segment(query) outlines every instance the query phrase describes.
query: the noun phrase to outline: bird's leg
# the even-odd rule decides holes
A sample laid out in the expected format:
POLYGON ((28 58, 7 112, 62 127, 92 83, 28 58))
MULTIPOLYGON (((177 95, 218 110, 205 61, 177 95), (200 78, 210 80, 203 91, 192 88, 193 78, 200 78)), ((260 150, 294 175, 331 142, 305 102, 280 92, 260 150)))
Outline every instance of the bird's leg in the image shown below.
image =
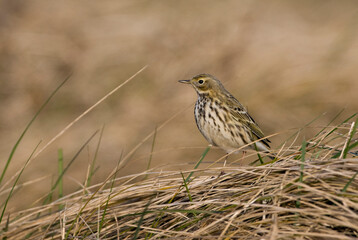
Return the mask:
POLYGON ((242 160, 245 158, 246 152, 244 149, 242 152, 243 153, 242 158, 242 160))
POLYGON ((229 153, 227 153, 225 157, 223 168, 224 166, 225 168, 227 160, 229 155, 229 153))
MULTIPOLYGON (((225 157, 223 168, 224 167, 226 166, 226 162, 228 158, 229 154, 228 152, 225 157)), ((218 176, 218 177, 222 176, 225 172, 223 171, 221 171, 219 175, 218 176)))

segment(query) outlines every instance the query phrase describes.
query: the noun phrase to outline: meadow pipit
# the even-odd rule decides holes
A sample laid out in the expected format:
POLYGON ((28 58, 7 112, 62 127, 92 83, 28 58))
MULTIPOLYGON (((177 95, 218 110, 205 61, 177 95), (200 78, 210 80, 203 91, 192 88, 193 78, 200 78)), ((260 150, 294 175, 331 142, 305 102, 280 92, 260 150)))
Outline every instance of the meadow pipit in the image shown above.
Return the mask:
POLYGON ((195 120, 198 128, 207 141, 214 146, 217 146, 229 153, 236 150, 240 147, 258 140, 255 144, 251 144, 250 147, 254 149, 256 148, 261 151, 268 152, 270 147, 269 145, 270 141, 266 138, 264 138, 264 134, 252 117, 248 113, 241 103, 226 90, 220 81, 213 76, 208 74, 200 74, 189 80, 179 80, 180 83, 191 84, 199 95, 195 105, 194 115, 195 113, 195 120))

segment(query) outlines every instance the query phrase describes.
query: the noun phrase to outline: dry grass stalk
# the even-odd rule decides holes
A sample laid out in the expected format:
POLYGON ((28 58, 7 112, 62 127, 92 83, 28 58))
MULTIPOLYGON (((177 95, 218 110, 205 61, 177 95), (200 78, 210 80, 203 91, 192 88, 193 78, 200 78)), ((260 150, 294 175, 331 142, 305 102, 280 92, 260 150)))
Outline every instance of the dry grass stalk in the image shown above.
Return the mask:
MULTIPOLYGON (((100 185, 89 188, 94 194, 79 191, 50 204, 14 214, 10 217, 8 230, 2 234, 9 239, 140 239, 148 238, 153 239, 163 238, 182 239, 289 239, 297 238, 310 239, 352 239, 358 237, 358 181, 353 177, 358 171, 357 153, 350 151, 345 159, 333 157, 347 147, 347 134, 353 134, 348 128, 343 128, 345 134, 323 132, 309 141, 305 151, 305 159, 298 159, 303 156, 300 145, 286 149, 282 148, 280 160, 269 164, 258 166, 211 168, 197 170, 190 181, 185 184, 181 174, 174 171, 156 173, 152 172, 152 178, 145 179, 147 172, 118 179, 116 179, 116 188, 95 192, 100 185), (64 206, 64 210, 58 211, 60 206, 64 206)), ((352 138, 351 143, 357 140, 352 138)), ((185 172, 184 177, 190 173, 185 172)))

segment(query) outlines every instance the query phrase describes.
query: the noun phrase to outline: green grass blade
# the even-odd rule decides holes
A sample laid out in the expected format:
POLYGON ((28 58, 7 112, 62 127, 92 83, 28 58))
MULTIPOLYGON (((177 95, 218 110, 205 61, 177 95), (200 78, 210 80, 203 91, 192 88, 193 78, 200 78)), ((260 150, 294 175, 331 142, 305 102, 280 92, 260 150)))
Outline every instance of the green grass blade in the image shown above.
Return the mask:
POLYGON ((51 188, 50 192, 47 197, 44 201, 43 204, 46 204, 50 198, 52 194, 58 185, 62 180, 64 175, 67 171, 69 168, 77 158, 78 156, 87 145, 97 133, 98 131, 98 130, 94 132, 90 137, 81 147, 74 156, 65 168, 58 177, 56 181, 51 188))
MULTIPOLYGON (((194 168, 195 169, 197 169, 205 157, 209 151, 211 147, 210 144, 204 151, 201 156, 199 160, 194 168)), ((185 180, 186 182, 190 182, 189 181, 194 172, 191 172, 185 180)))
POLYGON ((146 205, 145 208, 141 214, 140 219, 139 219, 137 227, 135 233, 133 237, 134 240, 138 239, 138 235, 140 230, 141 225, 142 225, 145 214, 146 214, 150 204, 152 200, 151 198, 146 205))
MULTIPOLYGON (((354 152, 349 151, 351 150, 358 146, 358 142, 356 142, 352 144, 348 147, 347 148, 347 154, 349 153, 355 156, 358 156, 358 151, 354 152)), ((337 150, 335 151, 339 151, 333 155, 332 158, 335 159, 333 158, 337 158, 341 155, 341 151, 337 150)))
MULTIPOLYGON (((10 218, 10 214, 9 214, 6 221, 5 227, 3 229, 4 232, 7 232, 9 228, 10 218)), ((5 240, 8 238, 6 237, 4 238, 2 239, 5 240)))
MULTIPOLYGON (((358 146, 358 142, 356 142, 352 144, 348 147, 348 151, 352 150, 353 149, 358 146)), ((350 153, 357 156, 357 154, 353 152, 350 153)))
POLYGON ((186 181, 182 172, 181 171, 181 175, 183 179, 183 184, 186 189, 188 196, 190 202, 192 202, 192 198, 190 192, 186 181))
POLYGON ((353 181, 357 175, 358 173, 357 171, 347 183, 342 190, 342 192, 346 192, 349 186, 353 181))
POLYGON ((98 142, 96 148, 94 156, 91 164, 90 171, 88 177, 86 186, 89 187, 91 182, 91 180, 94 174, 96 169, 95 170, 95 165, 97 158, 99 150, 99 149, 102 139, 104 128, 104 124, 103 127, 102 126, 98 142))
POLYGON ((307 127, 320 118, 325 114, 322 114, 318 116, 306 124, 301 128, 296 131, 282 143, 278 146, 278 148, 282 147, 284 143, 295 137, 301 130, 307 127))
POLYGON ((51 94, 36 113, 27 125, 12 149, 9 156, 4 168, 2 171, 0 178, 0 186, 1 184, 3 179, 16 150, 23 138, 26 133, 32 124, 45 107, 53 97, 58 91, 67 81, 71 76, 73 74, 70 74, 51 94))
POLYGON ((177 231, 182 231, 196 224, 200 221, 201 221, 206 218, 210 216, 211 215, 205 214, 202 215, 202 216, 194 218, 195 219, 189 218, 187 218, 189 219, 177 227, 174 228, 176 232, 177 231))
POLYGON ((3 208, 0 218, 0 223, 2 222, 3 216, 4 216, 7 205, 12 195, 14 189, 18 181, 27 165, 30 160, 37 149, 41 142, 41 140, 37 145, 32 152, 24 165, 18 175, 8 195, 3 208))
POLYGON ((343 112, 345 109, 343 109, 335 116, 334 116, 332 120, 328 123, 326 127, 322 128, 315 136, 316 137, 320 135, 323 131, 327 129, 327 127, 331 125, 343 112))
MULTIPOLYGON (((99 188, 96 189, 86 201, 76 215, 68 229, 66 231, 65 238, 63 239, 68 239, 69 236, 71 231, 74 229, 75 225, 75 224, 80 217, 81 214, 86 207, 99 191, 104 187, 111 176, 113 176, 112 174, 116 174, 121 167, 122 166, 119 166, 118 166, 116 171, 115 172, 111 174, 109 178, 104 181, 99 188)), ((74 237, 80 230, 80 228, 77 228, 75 234, 74 232, 74 237)), ((123 164, 122 163, 122 158, 121 156, 119 163, 119 165, 123 164)))
POLYGON ((107 210, 109 202, 113 189, 115 180, 118 172, 118 168, 123 156, 123 150, 120 156, 120 160, 119 158, 116 168, 116 170, 113 176, 110 189, 110 192, 107 199, 102 216, 100 223, 98 232, 100 233, 104 223, 105 217, 107 210))
MULTIPOLYGON (((62 149, 58 149, 58 172, 59 176, 63 175, 63 151, 62 149)), ((63 196, 63 182, 62 177, 59 182, 59 189, 58 198, 62 198, 63 196)))
POLYGON ((352 115, 346 119, 336 127, 334 128, 328 133, 326 137, 327 137, 332 134, 332 133, 338 129, 338 127, 339 127, 345 123, 346 123, 351 119, 357 115, 357 113, 356 113, 352 115))
MULTIPOLYGON (((60 147, 60 149, 58 149, 58 172, 59 176, 62 175, 63 171, 63 151, 60 147)), ((58 192, 58 197, 59 199, 63 197, 63 179, 61 179, 59 183, 58 192)), ((62 210, 64 206, 62 203, 59 207, 59 210, 62 210)))
POLYGON ((259 151, 257 147, 256 143, 254 143, 254 147, 257 152, 257 155, 261 165, 265 164, 264 163, 262 158, 260 154, 259 155, 259 151))
MULTIPOLYGON (((355 113, 345 120, 331 131, 327 136, 328 136, 338 129, 338 127, 347 122, 351 119, 357 115, 357 113, 355 113)), ((357 146, 358 145, 357 143, 353 143, 352 145, 347 144, 347 148, 346 146, 347 151, 346 154, 348 154, 350 150, 357 146)), ((341 156, 341 152, 346 150, 344 149, 340 150, 337 150, 340 152, 338 152, 331 157, 333 158, 337 158, 341 156)), ((357 126, 354 126, 355 132, 357 126)), ((351 134, 349 135, 353 137, 354 134, 351 134)), ((351 154, 355 155, 354 153, 351 154)), ((351 139, 350 140, 351 142, 351 139)))
MULTIPOLYGON (((197 169, 209 151, 211 147, 210 144, 204 151, 201 156, 199 160, 195 166, 194 169, 197 169)), ((162 213, 160 213, 152 225, 153 229, 154 228, 158 225, 160 220, 162 216, 162 213)), ((185 180, 184 178, 184 182, 187 188, 187 184, 189 181, 194 172, 191 172, 185 180)), ((169 203, 171 203, 175 197, 178 193, 177 191, 173 196, 168 202, 169 203)), ((148 233, 150 234, 146 235, 146 239, 151 237, 154 234, 152 233, 148 233)), ((166 209, 168 208, 163 208, 166 209)), ((181 190, 181 187, 180 188, 181 190)))
MULTIPOLYGON (((151 149, 151 151, 147 167, 147 170, 149 170, 151 163, 153 155, 153 154, 155 143, 157 132, 157 128, 155 128, 153 138, 151 149)), ((147 177, 149 175, 146 175, 146 179, 147 177)))

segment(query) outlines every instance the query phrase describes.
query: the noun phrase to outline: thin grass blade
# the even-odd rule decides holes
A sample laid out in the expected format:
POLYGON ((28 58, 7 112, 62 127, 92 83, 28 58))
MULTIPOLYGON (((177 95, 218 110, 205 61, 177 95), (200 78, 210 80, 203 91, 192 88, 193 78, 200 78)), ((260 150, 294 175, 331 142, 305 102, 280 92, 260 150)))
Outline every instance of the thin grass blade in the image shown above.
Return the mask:
POLYGON ((98 142, 96 148, 95 152, 91 165, 90 170, 87 181, 85 182, 87 182, 86 186, 89 187, 91 182, 91 180, 94 174, 96 169, 95 170, 95 165, 97 158, 103 134, 104 128, 104 124, 101 129, 98 142))
MULTIPOLYGON (((194 169, 197 169, 207 154, 211 148, 210 144, 204 151, 201 156, 199 160, 195 166, 194 169)), ((185 180, 186 182, 190 182, 189 181, 194 172, 191 172, 185 180)))
POLYGON ((68 170, 70 167, 74 162, 85 147, 92 139, 98 132, 98 130, 94 132, 90 137, 81 147, 76 153, 73 158, 72 158, 68 164, 58 177, 57 179, 51 188, 50 192, 44 201, 43 204, 46 204, 49 200, 49 199, 54 191, 58 185, 62 180, 64 175, 68 170))
MULTIPOLYGON (((154 131, 153 139, 151 147, 151 151, 147 166, 147 170, 149 170, 149 168, 150 168, 153 155, 153 154, 155 143, 157 132, 157 126, 154 131)), ((145 178, 146 180, 148 176, 148 173, 145 178)))
POLYGON ((37 149, 41 142, 40 140, 39 142, 36 146, 32 152, 24 165, 18 175, 11 189, 11 190, 8 195, 3 208, 0 218, 0 222, 1 224, 6 208, 8 203, 12 195, 14 189, 17 184, 17 183, 26 167, 28 163, 37 149))
POLYGON ((358 120, 358 118, 357 118, 353 125, 351 130, 350 131, 349 137, 345 148, 343 151, 343 158, 346 158, 348 153, 350 149, 349 146, 350 148, 350 144, 352 140, 352 139, 356 132, 358 120))
POLYGON ((16 151, 18 146, 22 140, 24 136, 32 124, 45 107, 53 97, 58 91, 68 80, 71 77, 72 73, 71 73, 51 94, 42 105, 38 111, 36 112, 34 116, 27 125, 12 149, 9 156, 4 168, 1 174, 0 179, 0 186, 11 161, 16 151))

